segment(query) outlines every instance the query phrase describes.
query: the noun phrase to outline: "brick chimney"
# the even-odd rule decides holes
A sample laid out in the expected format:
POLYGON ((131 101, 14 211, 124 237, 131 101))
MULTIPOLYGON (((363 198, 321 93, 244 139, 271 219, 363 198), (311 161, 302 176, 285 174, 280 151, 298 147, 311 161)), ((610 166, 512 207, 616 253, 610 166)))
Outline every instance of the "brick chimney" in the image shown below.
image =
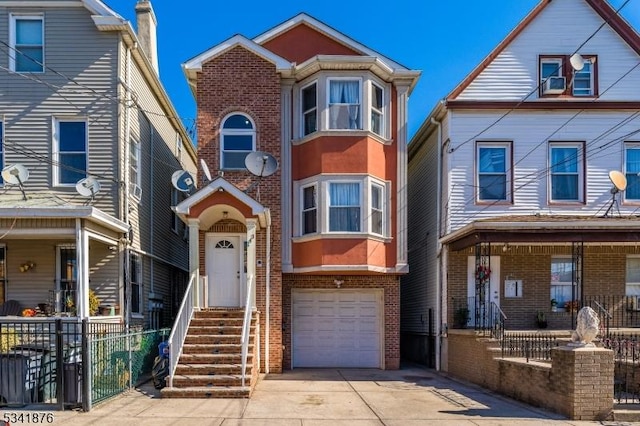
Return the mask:
POLYGON ((142 49, 151 63, 155 70, 157 75, 159 75, 159 70, 157 54, 157 40, 156 33, 157 21, 151 4, 149 0, 138 0, 135 8, 137 20, 137 30, 138 40, 142 49))

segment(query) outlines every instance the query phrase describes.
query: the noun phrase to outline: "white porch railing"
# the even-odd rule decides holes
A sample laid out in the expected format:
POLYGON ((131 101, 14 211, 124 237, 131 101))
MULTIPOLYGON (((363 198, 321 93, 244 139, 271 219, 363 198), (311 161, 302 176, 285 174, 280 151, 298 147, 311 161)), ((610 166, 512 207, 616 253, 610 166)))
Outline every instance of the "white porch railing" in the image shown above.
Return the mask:
POLYGON ((195 281, 196 275, 193 274, 190 280, 181 304, 168 340, 169 350, 169 365, 168 386, 172 388, 173 380, 178 361, 181 355, 183 344, 185 340, 188 328, 193 315, 194 307, 194 295, 196 285, 195 281))
POLYGON ((250 329, 252 308, 252 297, 254 281, 254 277, 252 274, 249 278, 247 288, 247 295, 245 307, 243 326, 241 338, 242 352, 242 386, 245 386, 246 369, 248 350, 248 345, 250 338, 250 329))

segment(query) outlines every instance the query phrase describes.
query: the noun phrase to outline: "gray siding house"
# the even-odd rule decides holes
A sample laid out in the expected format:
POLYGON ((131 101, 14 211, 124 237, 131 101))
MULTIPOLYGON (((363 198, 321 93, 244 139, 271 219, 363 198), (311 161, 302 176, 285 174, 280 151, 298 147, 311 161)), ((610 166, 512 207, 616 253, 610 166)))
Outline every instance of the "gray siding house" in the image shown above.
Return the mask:
POLYGON ((181 300, 188 269, 188 243, 183 225, 170 209, 183 199, 170 183, 173 173, 180 169, 196 174, 196 155, 191 141, 159 79, 155 40, 155 16, 148 0, 136 3, 138 34, 131 24, 99 0, 0 1, 0 140, 2 177, 0 189, 0 304, 12 299, 42 315, 64 315, 84 318, 101 314, 155 328, 169 323, 181 300))

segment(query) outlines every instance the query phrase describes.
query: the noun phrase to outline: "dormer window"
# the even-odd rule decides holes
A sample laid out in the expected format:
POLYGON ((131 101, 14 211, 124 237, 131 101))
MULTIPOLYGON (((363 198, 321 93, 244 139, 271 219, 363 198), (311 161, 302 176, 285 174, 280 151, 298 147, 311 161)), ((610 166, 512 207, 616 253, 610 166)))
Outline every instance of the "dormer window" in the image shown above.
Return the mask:
POLYGON ((541 97, 560 96, 587 97, 597 96, 596 77, 596 57, 592 55, 582 55, 583 65, 581 69, 576 69, 571 65, 570 56, 566 55, 551 56, 551 55, 540 56, 539 63, 539 70, 540 78, 539 93, 541 97))

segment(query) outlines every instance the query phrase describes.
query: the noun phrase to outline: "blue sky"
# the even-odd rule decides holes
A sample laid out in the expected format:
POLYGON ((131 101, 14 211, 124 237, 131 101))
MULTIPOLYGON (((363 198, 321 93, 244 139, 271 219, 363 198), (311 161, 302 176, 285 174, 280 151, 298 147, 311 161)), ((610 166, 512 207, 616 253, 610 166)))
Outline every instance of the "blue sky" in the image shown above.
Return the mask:
MULTIPOLYGON (((413 135, 438 101, 448 94, 537 4, 539 0, 398 0, 391 2, 376 0, 324 0, 319 2, 246 0, 240 3, 214 0, 152 0, 158 23, 158 40, 160 77, 180 116, 184 118, 185 125, 189 128, 196 113, 195 103, 182 72, 181 64, 200 53, 236 34, 252 38, 302 12, 306 13, 374 50, 410 68, 422 71, 422 75, 409 101, 409 136, 413 135)), ((105 0, 106 4, 135 25, 135 0, 105 0)), ((630 0, 621 11, 622 15, 640 32, 640 0, 630 0)), ((615 9, 619 8, 627 0, 608 0, 615 9)))

